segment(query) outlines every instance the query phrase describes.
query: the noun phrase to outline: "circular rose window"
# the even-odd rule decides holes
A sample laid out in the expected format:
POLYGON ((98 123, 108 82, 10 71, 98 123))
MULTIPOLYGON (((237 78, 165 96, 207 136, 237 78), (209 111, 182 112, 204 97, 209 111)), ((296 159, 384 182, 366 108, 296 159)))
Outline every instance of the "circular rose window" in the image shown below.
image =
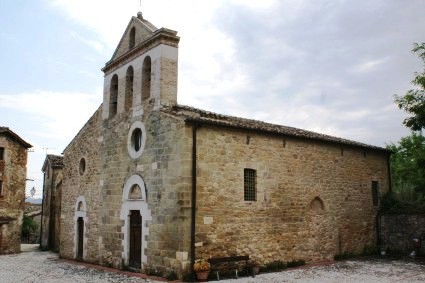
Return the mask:
POLYGON ((145 143, 146 138, 145 133, 145 128, 143 123, 139 121, 136 121, 131 127, 128 134, 127 145, 128 151, 130 155, 133 159, 140 157, 143 151, 145 143))

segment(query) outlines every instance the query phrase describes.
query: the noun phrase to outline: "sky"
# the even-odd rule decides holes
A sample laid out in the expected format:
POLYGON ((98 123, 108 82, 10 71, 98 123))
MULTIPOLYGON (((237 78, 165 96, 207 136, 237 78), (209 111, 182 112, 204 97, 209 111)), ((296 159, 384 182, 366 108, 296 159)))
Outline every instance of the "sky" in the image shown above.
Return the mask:
POLYGON ((28 157, 28 173, 27 194, 32 187, 36 188, 36 197, 41 197, 43 176, 41 171, 46 154, 60 154, 103 101, 103 75, 101 69, 110 59, 131 17, 142 11, 144 17, 156 26, 176 30, 181 38, 179 48, 178 103, 210 111, 305 129, 383 147, 410 133, 401 123, 407 115, 394 104, 394 94, 402 95, 414 86, 410 84, 415 72, 423 71, 424 67, 416 55, 411 52, 414 43, 425 43, 425 0, 377 0, 359 1, 335 0, 112 0, 0 0, 0 126, 6 126, 34 146, 28 157))

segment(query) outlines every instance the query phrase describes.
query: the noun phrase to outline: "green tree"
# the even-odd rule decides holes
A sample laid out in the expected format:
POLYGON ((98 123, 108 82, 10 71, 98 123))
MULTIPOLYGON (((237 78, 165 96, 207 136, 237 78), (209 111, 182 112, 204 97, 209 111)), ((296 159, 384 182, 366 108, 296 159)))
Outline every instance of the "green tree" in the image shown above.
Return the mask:
POLYGON ((37 231, 38 225, 32 218, 25 214, 24 214, 23 218, 22 229, 22 238, 29 240, 30 235, 35 232, 37 231))
POLYGON ((417 193, 425 193, 425 138, 422 134, 413 133, 409 136, 403 137, 398 144, 391 143, 386 147, 394 153, 391 156, 391 164, 393 188, 396 193, 407 193, 407 191, 412 190, 417 193))
MULTIPOLYGON (((407 93, 403 96, 399 96, 395 95, 395 101, 400 109, 402 109, 412 115, 404 120, 404 125, 414 131, 420 131, 425 128, 425 71, 420 73, 416 72, 415 77, 411 83, 418 87, 407 91, 407 93)), ((415 43, 412 51, 418 54, 419 58, 423 61, 425 70, 425 43, 419 44, 415 43)))

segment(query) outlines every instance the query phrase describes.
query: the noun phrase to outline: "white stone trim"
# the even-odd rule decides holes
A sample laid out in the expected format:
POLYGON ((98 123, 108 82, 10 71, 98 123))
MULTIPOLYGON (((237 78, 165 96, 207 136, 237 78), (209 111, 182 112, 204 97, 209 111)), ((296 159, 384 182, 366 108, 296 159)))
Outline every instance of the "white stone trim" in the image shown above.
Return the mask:
POLYGON ((85 197, 80 195, 77 199, 75 204, 74 211, 74 237, 73 250, 74 258, 77 258, 78 240, 78 233, 77 221, 79 217, 82 217, 84 221, 83 245, 83 261, 87 256, 87 229, 88 225, 87 208, 85 197), (83 205, 82 210, 78 210, 78 206, 81 201, 83 205))
POLYGON ((137 175, 134 175, 129 178, 125 184, 123 189, 122 200, 122 204, 120 214, 120 219, 123 220, 124 224, 121 229, 121 233, 123 234, 122 247, 123 248, 122 257, 125 265, 129 265, 129 237, 130 229, 129 216, 131 210, 139 210, 142 217, 142 232, 141 239, 142 237, 141 252, 141 259, 142 267, 147 261, 147 257, 145 254, 145 250, 147 247, 148 243, 146 240, 149 233, 148 223, 152 220, 151 212, 148 207, 146 200, 146 191, 145 187, 144 182, 141 176, 137 175), (136 184, 139 186, 142 192, 142 199, 130 199, 128 198, 130 190, 136 184))
POLYGON ((125 91, 121 91, 120 89, 125 83, 126 72, 128 67, 132 65, 134 72, 133 101, 132 105, 133 117, 138 117, 143 114, 143 110, 141 92, 141 87, 142 67, 145 58, 149 56, 151 59, 151 96, 149 97, 155 99, 154 109, 159 109, 160 105, 160 82, 162 77, 160 64, 163 57, 178 62, 178 48, 167 45, 161 44, 150 50, 124 65, 120 66, 111 73, 105 74, 104 81, 102 115, 103 120, 109 119, 110 83, 113 75, 117 74, 119 85, 117 115, 124 111, 124 109, 121 96, 125 95, 125 91))
POLYGON ((130 128, 128 133, 127 144, 128 153, 132 159, 135 159, 141 156, 143 152, 145 146, 146 138, 146 132, 145 128, 144 123, 140 121, 135 121, 130 128), (132 145, 132 136, 133 132, 137 129, 140 129, 142 133, 142 138, 141 145, 139 151, 135 151, 135 150, 132 145))

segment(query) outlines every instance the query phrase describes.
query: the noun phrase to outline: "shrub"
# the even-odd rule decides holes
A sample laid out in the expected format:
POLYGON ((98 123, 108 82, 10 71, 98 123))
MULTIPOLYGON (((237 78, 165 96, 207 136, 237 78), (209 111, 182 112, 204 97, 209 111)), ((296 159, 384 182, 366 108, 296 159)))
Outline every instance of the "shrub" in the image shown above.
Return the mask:
POLYGON ((273 261, 265 264, 265 269, 268 271, 277 271, 282 270, 286 268, 286 266, 285 262, 281 261, 277 260, 279 261, 273 261))
POLYGON ((301 259, 297 260, 293 260, 289 262, 287 262, 287 267, 295 267, 302 266, 306 264, 305 260, 301 259))
POLYGON ((355 255, 353 253, 349 252, 343 252, 343 253, 335 255, 334 258, 334 260, 338 261, 341 260, 349 259, 355 257, 355 255))
POLYGON ((196 275, 193 273, 187 273, 183 274, 183 276, 182 281, 185 282, 196 282, 196 275))
POLYGON ((173 281, 178 279, 177 273, 173 270, 172 270, 168 272, 165 277, 168 280, 173 281))

